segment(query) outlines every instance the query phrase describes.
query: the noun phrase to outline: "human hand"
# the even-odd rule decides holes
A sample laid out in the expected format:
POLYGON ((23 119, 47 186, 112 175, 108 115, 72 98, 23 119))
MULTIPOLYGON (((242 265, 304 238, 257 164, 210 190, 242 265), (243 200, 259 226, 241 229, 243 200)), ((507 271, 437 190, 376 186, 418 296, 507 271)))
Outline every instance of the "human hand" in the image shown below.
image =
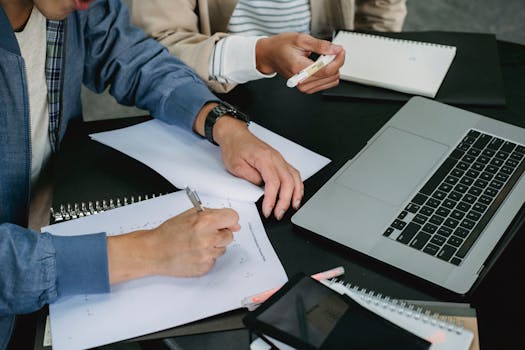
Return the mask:
POLYGON ((233 233, 241 228, 238 223, 238 215, 233 209, 207 209, 199 213, 193 208, 166 221, 154 229, 138 231, 108 238, 108 260, 110 280, 111 284, 149 275, 164 275, 182 277, 200 276, 208 272, 213 266, 216 260, 225 253, 227 245, 233 241, 233 233))
POLYGON ((276 218, 280 220, 291 204, 297 210, 304 194, 304 187, 299 172, 283 158, 280 153, 251 133, 244 122, 230 117, 222 117, 217 120, 214 129, 214 139, 220 146, 223 161, 228 171, 257 185, 264 185, 264 197, 262 207, 263 215, 268 218, 273 211, 276 218))
POLYGON ((341 46, 330 43, 329 41, 317 39, 309 35, 301 33, 284 33, 266 38, 262 38, 257 41, 256 48, 256 67, 261 73, 270 74, 275 72, 287 79, 313 63, 309 57, 311 53, 330 55, 336 55, 336 58, 327 66, 317 72, 307 79, 297 85, 298 89, 303 92, 309 94, 336 86, 339 82, 339 68, 343 65, 345 57, 344 49, 341 46))

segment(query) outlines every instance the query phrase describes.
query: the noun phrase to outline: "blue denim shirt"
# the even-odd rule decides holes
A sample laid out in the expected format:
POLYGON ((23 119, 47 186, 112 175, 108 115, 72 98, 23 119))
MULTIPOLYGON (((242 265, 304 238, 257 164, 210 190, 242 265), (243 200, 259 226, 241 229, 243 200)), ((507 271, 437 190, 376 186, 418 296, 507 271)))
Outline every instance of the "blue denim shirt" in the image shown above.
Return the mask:
MULTIPOLYGON (((0 350, 6 347, 13 327, 14 315, 32 312, 62 296, 73 294, 109 292, 106 237, 104 232, 74 237, 59 237, 26 229, 30 194, 30 161, 31 157, 29 107, 24 61, 8 19, 0 5, 0 350)), ((177 124, 191 130, 196 115, 205 103, 218 100, 192 70, 175 58, 163 47, 130 24, 129 13, 119 0, 99 0, 90 5, 90 10, 71 13, 66 20, 65 39, 66 50, 63 65, 63 97, 59 130, 59 139, 63 137, 69 120, 81 116, 80 90, 82 83, 96 92, 103 92, 109 85, 111 94, 122 104, 134 105, 150 111, 153 116, 171 124, 177 124)))

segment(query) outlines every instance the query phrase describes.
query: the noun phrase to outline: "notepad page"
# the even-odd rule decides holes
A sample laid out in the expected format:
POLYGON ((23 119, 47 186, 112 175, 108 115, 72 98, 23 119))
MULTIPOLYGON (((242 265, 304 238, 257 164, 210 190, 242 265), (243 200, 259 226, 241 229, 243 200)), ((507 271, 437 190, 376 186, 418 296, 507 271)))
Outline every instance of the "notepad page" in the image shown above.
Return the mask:
MULTIPOLYGON (((68 296, 61 298, 50 305, 50 315, 53 350, 91 348, 167 329, 239 308, 244 297, 284 284, 287 280, 285 271, 267 236, 256 206, 252 203, 234 201, 201 194, 200 199, 206 208, 233 208, 239 215, 240 231, 234 233, 234 240, 208 273, 199 277, 186 278, 165 276, 151 276, 111 285, 111 293, 68 296)), ((106 232, 107 237, 143 229, 150 229, 156 227, 166 220, 193 207, 183 190, 174 193, 128 205, 105 212, 45 227, 41 231, 64 236, 78 235, 96 232, 106 232)))
POLYGON ((411 94, 419 95, 434 98, 455 56, 456 48, 452 46, 390 38, 362 33, 340 31, 332 42, 344 46, 346 53, 345 62, 339 71, 342 79, 368 85, 376 86, 411 94))
POLYGON ((473 333, 461 327, 445 321, 437 317, 437 315, 430 315, 420 311, 409 304, 395 302, 390 298, 383 296, 379 296, 373 293, 364 291, 356 287, 347 287, 344 283, 329 281, 320 281, 324 284, 341 294, 346 294, 361 305, 393 323, 432 343, 430 350, 468 350, 473 339, 473 333))

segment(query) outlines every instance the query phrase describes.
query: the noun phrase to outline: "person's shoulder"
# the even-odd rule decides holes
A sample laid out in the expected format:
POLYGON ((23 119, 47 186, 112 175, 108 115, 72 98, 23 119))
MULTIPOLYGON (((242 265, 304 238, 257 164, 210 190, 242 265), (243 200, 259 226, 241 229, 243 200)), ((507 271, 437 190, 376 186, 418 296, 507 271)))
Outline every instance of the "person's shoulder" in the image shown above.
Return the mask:
POLYGON ((108 28, 118 26, 125 26, 130 24, 130 15, 128 7, 120 0, 97 0, 92 2, 87 10, 81 11, 74 11, 68 18, 68 25, 77 23, 83 31, 89 30, 91 28, 108 28))
POLYGON ((72 13, 72 15, 82 19, 84 18, 88 18, 91 20, 97 20, 105 18, 109 16, 123 15, 129 17, 129 10, 127 6, 123 1, 119 0, 97 0, 92 2, 87 10, 81 11, 76 11, 72 13))

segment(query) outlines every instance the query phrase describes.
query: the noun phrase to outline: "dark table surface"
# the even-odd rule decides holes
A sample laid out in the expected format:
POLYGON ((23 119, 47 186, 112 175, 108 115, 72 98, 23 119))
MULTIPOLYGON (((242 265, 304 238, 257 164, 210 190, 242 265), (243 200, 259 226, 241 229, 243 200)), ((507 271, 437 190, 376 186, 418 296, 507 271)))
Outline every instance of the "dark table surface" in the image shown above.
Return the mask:
MULTIPOLYGON (((310 274, 343 265, 346 271, 345 279, 362 287, 375 290, 396 298, 468 302, 477 309, 481 349, 525 348, 525 341, 522 334, 525 325, 523 297, 525 293, 522 270, 525 264, 522 248, 525 243, 525 227, 519 232, 477 289, 466 297, 459 297, 347 249, 319 240, 314 236, 292 225, 290 218, 293 213, 289 212, 280 222, 274 219, 263 220, 266 231, 288 275, 300 272, 310 274)), ((402 106, 402 102, 386 102, 328 98, 319 94, 305 95, 294 89, 288 89, 282 79, 278 78, 255 81, 238 87, 222 98, 231 102, 247 113, 257 123, 331 159, 331 163, 305 182, 305 200, 312 196, 345 162, 356 154, 385 122, 402 106)), ((80 127, 73 125, 65 142, 56 168, 54 205, 60 204, 175 191, 174 187, 154 171, 118 152, 88 139, 87 132, 108 130, 144 121, 143 117, 85 123, 80 127)), ((466 109, 525 128, 525 46, 503 42, 498 42, 507 106, 501 107, 459 106, 466 109)), ((249 345, 248 330, 238 330, 180 337, 174 339, 182 349, 233 348, 246 349, 249 345)), ((154 348, 162 343, 142 342, 142 348, 154 348)), ((260 210, 261 199, 257 203, 260 210)))

